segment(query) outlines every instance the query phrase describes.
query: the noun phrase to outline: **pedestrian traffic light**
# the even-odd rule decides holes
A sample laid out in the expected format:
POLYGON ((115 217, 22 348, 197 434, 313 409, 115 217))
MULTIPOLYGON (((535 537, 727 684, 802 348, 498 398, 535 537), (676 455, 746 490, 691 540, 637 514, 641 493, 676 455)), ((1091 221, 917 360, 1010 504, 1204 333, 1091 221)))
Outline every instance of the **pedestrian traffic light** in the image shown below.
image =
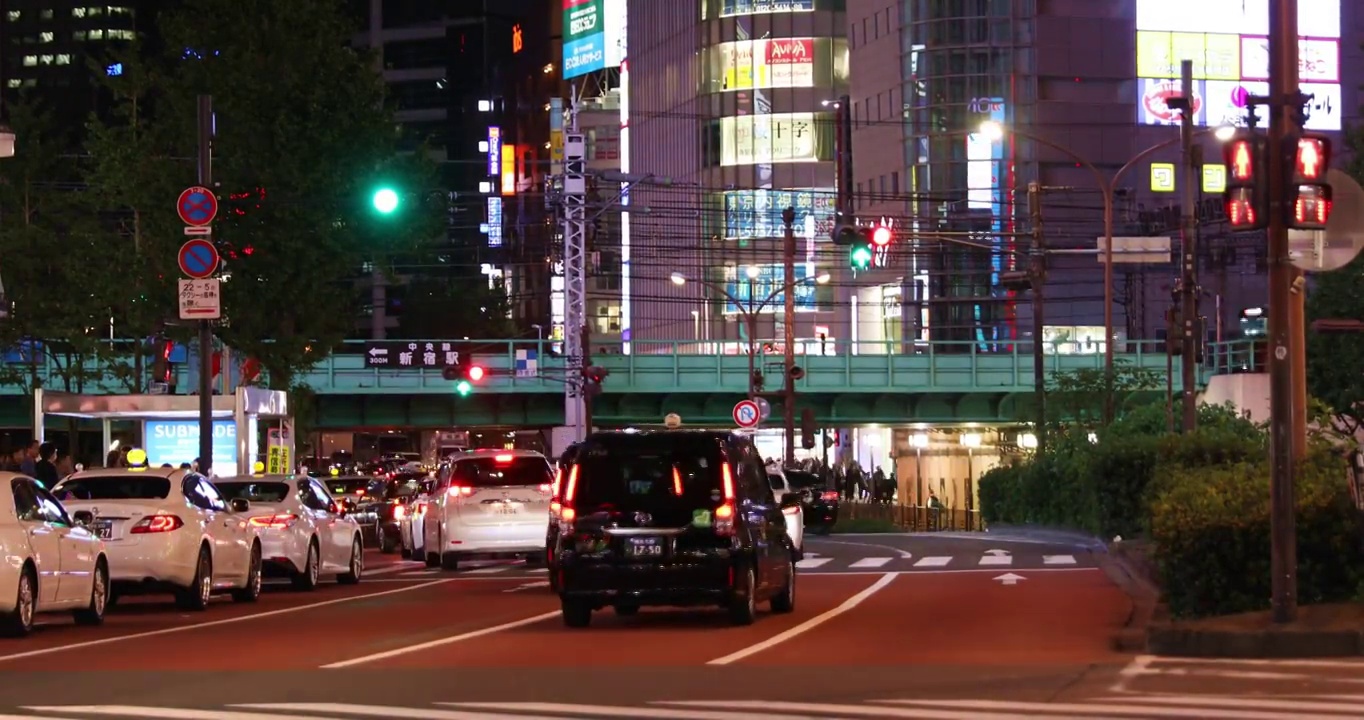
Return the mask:
POLYGON ((1314 230, 1325 230, 1330 215, 1333 199, 1331 186, 1326 180, 1331 154, 1331 144, 1329 138, 1316 134, 1306 134, 1289 144, 1292 154, 1291 174, 1286 207, 1291 208, 1287 222, 1288 226, 1295 229, 1314 230))
POLYGON ((162 342, 161 347, 153 360, 152 375, 153 382, 168 383, 172 380, 172 367, 170 358, 174 349, 174 342, 168 340, 162 342))
POLYGON ((385 187, 376 190, 372 197, 372 203, 375 210, 382 215, 389 215, 396 211, 399 205, 399 197, 396 191, 390 188, 385 187))
POLYGON ((584 388, 586 395, 592 396, 600 393, 602 384, 605 379, 610 373, 608 369, 598 366, 590 366, 583 368, 584 388))
POLYGON ((867 233, 859 233, 858 237, 853 243, 850 252, 849 259, 850 265, 853 269, 860 270, 865 270, 870 267, 873 258, 872 241, 867 233))
POLYGON ((1231 229, 1239 231, 1263 229, 1269 225, 1269 191, 1267 139, 1253 129, 1241 129, 1224 145, 1224 158, 1227 171, 1226 187, 1224 193, 1225 212, 1231 229))

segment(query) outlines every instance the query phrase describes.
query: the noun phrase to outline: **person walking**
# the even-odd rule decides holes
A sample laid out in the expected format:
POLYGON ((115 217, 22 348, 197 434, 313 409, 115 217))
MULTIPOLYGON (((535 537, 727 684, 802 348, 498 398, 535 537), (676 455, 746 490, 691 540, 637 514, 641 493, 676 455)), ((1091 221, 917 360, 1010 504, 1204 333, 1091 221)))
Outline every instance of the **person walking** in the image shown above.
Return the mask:
POLYGON ((34 473, 30 476, 42 484, 45 489, 51 490, 59 482, 60 478, 55 462, 57 451, 56 445, 50 442, 40 443, 38 454, 39 458, 34 465, 34 473))

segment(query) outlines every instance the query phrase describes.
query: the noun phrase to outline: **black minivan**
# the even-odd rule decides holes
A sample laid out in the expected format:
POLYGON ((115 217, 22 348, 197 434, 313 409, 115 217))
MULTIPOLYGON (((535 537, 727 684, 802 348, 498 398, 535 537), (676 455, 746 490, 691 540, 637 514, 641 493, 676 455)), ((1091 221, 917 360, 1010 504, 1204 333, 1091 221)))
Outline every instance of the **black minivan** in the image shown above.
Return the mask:
POLYGON ((756 604, 767 600, 776 614, 794 610, 796 551, 787 536, 782 508, 799 506, 801 495, 792 492, 774 503, 762 459, 748 438, 732 433, 687 431, 593 433, 579 446, 571 465, 562 469, 551 521, 557 528, 551 553, 555 587, 561 597, 563 622, 570 627, 587 627, 595 610, 610 606, 621 616, 635 615, 642 606, 718 606, 727 610, 734 624, 747 625, 756 619, 756 604))

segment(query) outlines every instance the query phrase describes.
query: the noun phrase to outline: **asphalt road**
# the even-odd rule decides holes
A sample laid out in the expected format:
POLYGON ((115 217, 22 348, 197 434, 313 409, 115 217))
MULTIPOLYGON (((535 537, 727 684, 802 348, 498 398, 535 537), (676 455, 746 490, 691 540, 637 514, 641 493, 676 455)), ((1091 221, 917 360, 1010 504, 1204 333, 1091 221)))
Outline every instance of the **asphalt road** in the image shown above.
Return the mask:
POLYGON ((586 631, 565 629, 541 573, 512 564, 471 565, 457 573, 412 574, 418 565, 371 553, 368 578, 357 587, 326 584, 310 594, 273 586, 254 606, 221 601, 204 613, 179 613, 167 602, 146 598, 119 605, 102 628, 78 628, 58 617, 28 639, 0 643, 0 720, 22 717, 253 720, 272 718, 399 718, 450 720, 505 717, 582 718, 879 718, 1128 717, 1251 718, 1364 715, 1364 679, 1350 664, 1316 665, 1183 663, 1119 654, 1110 649, 1110 637, 1126 620, 1131 606, 1084 545, 973 537, 839 536, 809 541, 810 557, 830 561, 800 572, 796 613, 762 616, 752 627, 730 627, 716 611, 647 611, 631 619, 600 611, 586 631), (919 566, 918 560, 943 557, 950 562, 919 566), (870 558, 890 561, 853 567, 870 558))

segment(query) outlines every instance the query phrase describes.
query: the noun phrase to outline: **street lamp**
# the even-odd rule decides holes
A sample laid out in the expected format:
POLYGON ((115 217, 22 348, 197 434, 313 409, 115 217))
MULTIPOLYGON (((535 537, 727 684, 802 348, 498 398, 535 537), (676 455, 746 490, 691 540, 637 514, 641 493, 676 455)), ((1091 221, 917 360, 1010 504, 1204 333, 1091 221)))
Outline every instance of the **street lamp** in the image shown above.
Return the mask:
MULTIPOLYGON (((1011 127, 1008 132, 1063 154, 1093 174, 1102 193, 1105 248, 1104 253, 1104 300, 1105 352, 1104 364, 1105 378, 1104 424, 1111 422, 1113 414, 1114 329, 1113 325, 1114 281, 1113 275, 1114 259, 1114 218, 1115 194, 1118 182, 1126 172, 1156 153, 1179 143, 1182 139, 1178 136, 1158 143, 1138 153, 1111 175, 1107 176, 1089 161, 1068 148, 1039 136, 1011 127)), ((997 121, 985 121, 978 131, 988 139, 995 141, 1002 139, 1006 133, 1005 127, 997 121)), ((1223 142, 1235 133, 1235 127, 1221 126, 1194 131, 1192 139, 1211 134, 1223 142)))

